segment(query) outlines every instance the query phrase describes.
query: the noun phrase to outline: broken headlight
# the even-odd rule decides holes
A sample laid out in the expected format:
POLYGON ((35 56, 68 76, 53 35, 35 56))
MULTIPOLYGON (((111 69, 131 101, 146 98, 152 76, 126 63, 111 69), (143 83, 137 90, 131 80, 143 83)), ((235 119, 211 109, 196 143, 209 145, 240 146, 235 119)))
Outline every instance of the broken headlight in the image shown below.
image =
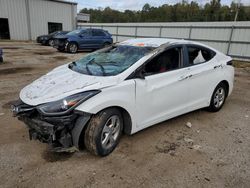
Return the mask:
POLYGON ((94 91, 89 91, 72 95, 63 99, 57 101, 44 104, 37 107, 37 110, 43 114, 48 115, 62 115, 67 113, 75 108, 83 102, 92 97, 100 92, 100 90, 92 90, 94 91))

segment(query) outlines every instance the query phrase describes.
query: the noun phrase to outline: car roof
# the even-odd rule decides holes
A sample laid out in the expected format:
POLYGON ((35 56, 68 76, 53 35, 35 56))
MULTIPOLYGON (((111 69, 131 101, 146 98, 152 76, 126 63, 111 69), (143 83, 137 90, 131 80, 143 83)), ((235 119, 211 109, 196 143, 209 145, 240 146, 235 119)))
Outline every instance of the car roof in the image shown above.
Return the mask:
POLYGON ((134 39, 129 39, 119 43, 119 45, 139 46, 143 47, 154 47, 156 48, 162 46, 160 45, 169 44, 193 44, 202 45, 202 44, 195 42, 182 39, 178 39, 162 38, 138 38, 134 39))

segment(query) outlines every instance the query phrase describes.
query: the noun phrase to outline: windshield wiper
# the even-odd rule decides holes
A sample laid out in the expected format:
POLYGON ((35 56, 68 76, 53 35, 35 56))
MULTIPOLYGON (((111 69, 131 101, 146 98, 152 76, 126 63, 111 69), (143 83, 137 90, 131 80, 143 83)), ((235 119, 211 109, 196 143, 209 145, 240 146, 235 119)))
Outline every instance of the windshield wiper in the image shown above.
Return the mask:
POLYGON ((88 65, 95 59, 93 57, 88 63, 87 62, 85 66, 87 71, 90 75, 93 75, 89 68, 88 69, 88 65))
POLYGON ((76 66, 76 62, 74 61, 68 65, 68 68, 71 69, 75 66, 76 66))
POLYGON ((105 70, 103 66, 103 65, 100 64, 94 61, 94 58, 93 58, 87 63, 86 64, 86 70, 87 70, 89 74, 93 75, 91 71, 89 70, 88 66, 91 62, 91 64, 95 64, 99 66, 101 69, 103 76, 107 75, 106 74, 105 70))

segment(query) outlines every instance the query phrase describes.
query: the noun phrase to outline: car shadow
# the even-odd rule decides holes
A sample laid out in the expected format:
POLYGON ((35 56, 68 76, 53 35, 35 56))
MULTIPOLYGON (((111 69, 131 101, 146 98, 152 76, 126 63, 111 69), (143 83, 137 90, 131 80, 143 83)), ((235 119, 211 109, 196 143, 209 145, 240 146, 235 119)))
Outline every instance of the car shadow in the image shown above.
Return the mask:
POLYGON ((74 153, 62 152, 55 152, 48 149, 47 149, 43 151, 42 155, 43 159, 44 159, 48 162, 66 161, 67 160, 72 157, 74 153))

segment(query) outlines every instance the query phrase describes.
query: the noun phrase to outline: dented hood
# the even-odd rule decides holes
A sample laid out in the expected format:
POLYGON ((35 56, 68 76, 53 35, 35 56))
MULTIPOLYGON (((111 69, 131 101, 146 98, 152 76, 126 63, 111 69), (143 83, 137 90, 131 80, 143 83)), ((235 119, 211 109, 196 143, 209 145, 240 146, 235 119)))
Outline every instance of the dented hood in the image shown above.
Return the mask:
POLYGON ((20 95, 20 99, 25 103, 33 106, 62 99, 68 96, 78 93, 90 90, 94 90, 103 88, 118 84, 120 79, 116 76, 104 77, 100 76, 96 76, 86 75, 75 72, 68 68, 68 65, 64 65, 55 69, 31 83, 21 90, 20 95))

